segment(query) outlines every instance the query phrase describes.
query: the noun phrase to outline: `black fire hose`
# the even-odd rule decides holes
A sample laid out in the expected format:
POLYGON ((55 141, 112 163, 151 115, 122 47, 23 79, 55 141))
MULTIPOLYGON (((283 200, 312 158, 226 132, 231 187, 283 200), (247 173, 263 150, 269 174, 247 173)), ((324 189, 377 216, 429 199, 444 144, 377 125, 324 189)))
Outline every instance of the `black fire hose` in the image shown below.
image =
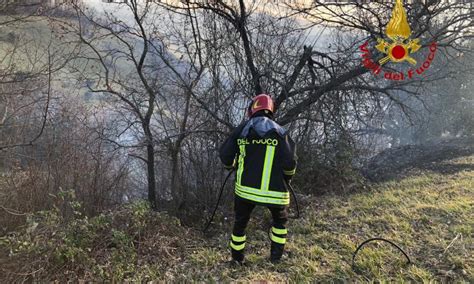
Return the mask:
POLYGON ((383 241, 388 243, 395 247, 404 255, 407 260, 407 264, 410 264, 411 262, 410 258, 409 257, 405 251, 392 241, 383 238, 377 237, 375 238, 371 238, 367 240, 366 240, 359 245, 353 254, 352 261, 352 268, 354 271, 355 265, 355 259, 360 249, 366 244, 373 241, 383 241))
POLYGON ((214 210, 209 220, 203 230, 204 234, 207 231, 212 222, 217 210, 220 203, 221 197, 228 179, 234 171, 234 169, 232 169, 228 174, 223 183, 221 188, 220 191, 214 210))
POLYGON ((295 217, 291 217, 289 218, 295 219, 299 219, 300 217, 300 213, 299 206, 296 195, 294 191, 294 189, 290 182, 285 180, 286 185, 288 186, 289 190, 291 193, 295 202, 297 214, 295 217))

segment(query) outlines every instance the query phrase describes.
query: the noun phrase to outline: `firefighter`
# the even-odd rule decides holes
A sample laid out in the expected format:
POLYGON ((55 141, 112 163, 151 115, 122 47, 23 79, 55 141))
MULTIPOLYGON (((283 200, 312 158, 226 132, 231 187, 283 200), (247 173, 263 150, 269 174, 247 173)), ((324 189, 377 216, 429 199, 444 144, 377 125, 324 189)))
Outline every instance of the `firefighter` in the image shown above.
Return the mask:
POLYGON ((273 120, 274 110, 274 102, 268 94, 261 94, 254 97, 248 109, 249 120, 237 127, 220 148, 220 159, 227 169, 237 168, 235 187, 235 197, 234 204, 235 218, 230 243, 231 253, 233 261, 240 263, 244 262, 244 250, 246 243, 246 236, 245 231, 252 211, 256 205, 266 206, 271 212, 273 221, 270 234, 271 240, 270 261, 277 262, 281 259, 284 249, 287 232, 286 225, 288 218, 287 208, 291 199, 285 181, 289 182, 295 173, 296 165, 295 144, 284 128, 273 120))

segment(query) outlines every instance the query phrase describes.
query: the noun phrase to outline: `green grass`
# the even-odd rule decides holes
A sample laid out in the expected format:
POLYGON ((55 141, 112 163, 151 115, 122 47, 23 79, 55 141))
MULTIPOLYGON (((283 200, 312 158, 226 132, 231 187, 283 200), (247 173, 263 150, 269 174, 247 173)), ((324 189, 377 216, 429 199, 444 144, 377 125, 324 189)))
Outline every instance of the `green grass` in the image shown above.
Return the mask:
MULTIPOLYGON (((60 265, 52 265, 53 259, 47 259, 34 269, 44 269, 28 279, 42 279, 129 280, 146 281, 151 279, 174 281, 275 281, 307 282, 312 281, 335 282, 349 281, 354 282, 378 281, 389 282, 474 282, 474 250, 473 239, 474 217, 474 170, 465 170, 450 174, 427 171, 399 180, 372 185, 370 191, 344 196, 305 197, 302 218, 288 222, 289 236, 283 261, 275 266, 268 261, 269 245, 267 230, 270 226, 270 214, 261 208, 256 211, 247 231, 246 265, 234 267, 228 264, 229 257, 228 242, 231 226, 230 222, 220 227, 214 227, 214 236, 206 238, 197 230, 180 226, 176 219, 148 211, 139 204, 118 216, 103 216, 86 221, 75 220, 76 236, 65 234, 66 241, 53 240, 53 247, 60 243, 60 265), (413 264, 407 265, 402 254, 388 244, 377 242, 367 244, 357 255, 355 268, 351 267, 352 253, 361 242, 372 237, 382 237, 398 243, 411 257, 413 264)), ((38 236, 25 238, 21 233, 2 246, 20 251, 2 260, 10 264, 7 268, 12 269, 22 261, 30 260, 39 247, 47 248, 38 236)), ((473 156, 451 161, 472 164, 474 160, 473 156)), ((19 279, 10 273, 8 280, 19 279)))
MULTIPOLYGON (((449 175, 444 175, 432 172, 427 172, 400 180, 374 185, 370 192, 360 193, 347 196, 326 196, 319 198, 314 198, 304 210, 303 219, 289 221, 290 232, 285 261, 275 266, 267 262, 269 244, 266 235, 260 228, 269 226, 254 220, 248 231, 248 249, 247 266, 235 269, 223 263, 229 257, 226 248, 214 249, 203 248, 190 255, 192 259, 199 254, 198 262, 193 263, 192 267, 200 266, 199 273, 192 279, 251 280, 274 280, 307 281, 315 280, 332 281, 350 280, 355 281, 377 280, 394 281, 410 280, 415 281, 474 281, 473 229, 474 225, 474 171, 464 171, 449 175), (352 253, 359 244, 366 239, 377 236, 383 237, 396 242, 407 252, 413 261, 412 265, 406 265, 402 254, 386 243, 372 243, 365 246, 357 256, 355 272, 351 266, 352 253), (456 236, 458 237, 446 251, 446 249, 456 236)), ((222 245, 227 241, 227 235, 211 240, 222 245)), ((465 164, 474 163, 474 157, 461 159, 465 164)))

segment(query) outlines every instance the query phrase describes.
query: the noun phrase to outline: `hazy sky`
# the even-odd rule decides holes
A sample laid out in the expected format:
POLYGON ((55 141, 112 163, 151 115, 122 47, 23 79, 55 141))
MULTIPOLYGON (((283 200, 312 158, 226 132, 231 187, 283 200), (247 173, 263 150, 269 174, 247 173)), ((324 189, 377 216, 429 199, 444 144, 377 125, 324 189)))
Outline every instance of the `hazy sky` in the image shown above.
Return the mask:
MULTIPOLYGON (((134 25, 134 19, 128 7, 124 5, 112 3, 105 3, 100 0, 82 0, 88 7, 94 8, 97 12, 102 13, 106 11, 116 16, 123 21, 131 24, 129 25, 134 25)), ((331 33, 331 29, 320 26, 314 26, 309 33, 308 42, 310 45, 314 44, 321 51, 328 47, 328 37, 331 33)), ((163 20, 167 19, 163 16, 163 20)))

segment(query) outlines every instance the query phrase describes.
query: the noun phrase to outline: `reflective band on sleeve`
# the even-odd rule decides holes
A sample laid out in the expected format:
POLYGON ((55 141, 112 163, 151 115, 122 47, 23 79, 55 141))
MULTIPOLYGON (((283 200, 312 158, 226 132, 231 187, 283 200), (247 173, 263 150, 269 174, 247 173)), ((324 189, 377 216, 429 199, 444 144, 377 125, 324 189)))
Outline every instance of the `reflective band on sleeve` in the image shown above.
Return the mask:
POLYGON ((245 243, 239 245, 235 245, 231 240, 230 244, 231 248, 232 248, 237 251, 243 250, 245 246, 245 243))
POLYGON ((287 232, 287 229, 281 229, 273 227, 272 228, 272 232, 276 234, 282 235, 287 234, 288 230, 287 232))
POLYGON ((280 244, 284 244, 286 243, 286 239, 285 238, 281 238, 276 236, 271 233, 270 236, 271 234, 271 240, 276 243, 280 244))
POLYGON ((246 241, 246 237, 245 235, 243 236, 236 236, 232 234, 231 237, 233 241, 238 242, 242 242, 246 241))
POLYGON ((294 175, 296 172, 296 167, 295 169, 287 171, 285 170, 282 172, 286 175, 294 175))
POLYGON ((240 152, 238 160, 238 164, 237 179, 237 184, 241 184, 241 180, 244 167, 244 160, 246 152, 245 149, 245 144, 239 146, 240 150, 240 152))
POLYGON ((288 205, 290 201, 289 197, 284 199, 273 198, 269 197, 262 197, 250 194, 248 194, 237 189, 239 188, 237 186, 235 191, 236 195, 237 195, 245 199, 261 203, 273 204, 278 205, 288 205))
POLYGON ((267 145, 266 148, 265 158, 264 163, 263 171, 261 185, 261 190, 265 191, 269 190, 269 188, 271 173, 273 164, 273 160, 275 151, 275 146, 271 146, 267 145))

